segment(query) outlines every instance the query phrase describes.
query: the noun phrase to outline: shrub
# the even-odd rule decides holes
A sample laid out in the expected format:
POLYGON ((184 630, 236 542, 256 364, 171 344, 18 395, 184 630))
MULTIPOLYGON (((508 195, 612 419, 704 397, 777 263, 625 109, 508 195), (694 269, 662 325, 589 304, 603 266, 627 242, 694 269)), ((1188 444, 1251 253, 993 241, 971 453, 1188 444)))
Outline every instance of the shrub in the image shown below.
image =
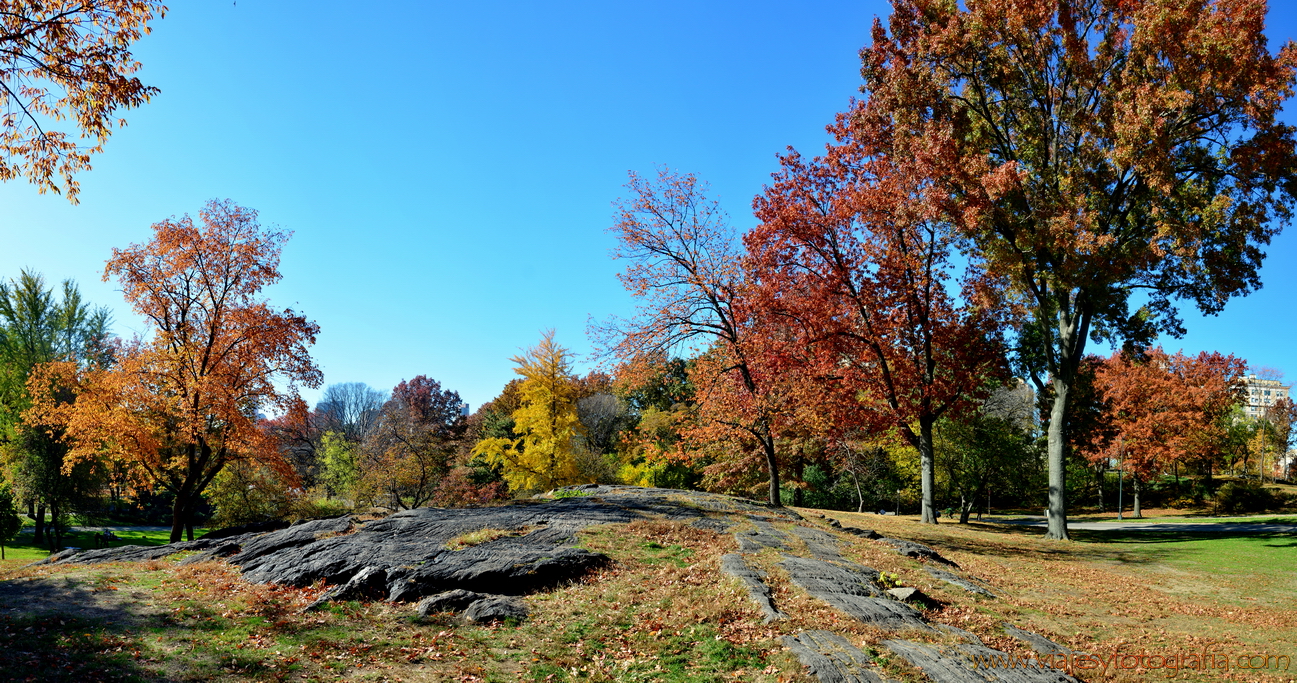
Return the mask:
POLYGON ((1227 513, 1246 512, 1261 512, 1278 506, 1280 502, 1272 491, 1266 488, 1258 482, 1236 481, 1230 481, 1221 486, 1215 494, 1215 504, 1218 511, 1227 513))

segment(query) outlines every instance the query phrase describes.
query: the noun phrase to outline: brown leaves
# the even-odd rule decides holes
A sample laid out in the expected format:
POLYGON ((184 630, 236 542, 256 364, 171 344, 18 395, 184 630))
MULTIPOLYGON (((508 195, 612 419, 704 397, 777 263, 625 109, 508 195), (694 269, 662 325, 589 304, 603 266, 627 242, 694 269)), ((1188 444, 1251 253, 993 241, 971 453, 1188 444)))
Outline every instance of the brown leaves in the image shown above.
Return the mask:
POLYGON ((78 186, 73 174, 90 168, 90 156, 101 151, 114 126, 125 126, 125 120, 113 118, 118 108, 132 108, 147 102, 159 89, 145 85, 132 75, 141 67, 130 52, 133 43, 149 31, 148 22, 165 14, 166 8, 157 0, 57 0, 35 3, 18 0, 5 0, 0 3, 0 97, 0 108, 7 112, 0 120, 0 181, 24 175, 42 191, 65 192, 70 201, 77 203, 78 186), (70 120, 70 130, 58 125, 70 120), (80 141, 90 139, 89 147, 80 141))

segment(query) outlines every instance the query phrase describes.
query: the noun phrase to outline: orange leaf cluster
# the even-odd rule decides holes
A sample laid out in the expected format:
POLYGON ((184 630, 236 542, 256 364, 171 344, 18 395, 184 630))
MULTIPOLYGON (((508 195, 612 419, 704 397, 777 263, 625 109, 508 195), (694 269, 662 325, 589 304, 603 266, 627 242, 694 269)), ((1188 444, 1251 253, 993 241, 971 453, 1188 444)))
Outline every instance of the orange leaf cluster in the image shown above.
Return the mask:
POLYGON ((291 481, 296 475, 279 454, 279 445, 261 426, 260 411, 305 412, 296 385, 317 386, 322 378, 308 352, 319 326, 290 310, 275 311, 259 295, 260 289, 279 280, 278 259, 286 235, 260 227, 254 211, 227 201, 210 201, 199 214, 199 226, 188 215, 154 224, 154 240, 114 252, 104 274, 118 279, 128 303, 153 326, 152 335, 122 346, 113 366, 82 371, 67 363, 50 364, 33 373, 29 386, 35 404, 26 419, 33 424, 61 425, 72 445, 66 467, 80 459, 105 457, 130 463, 176 495, 173 542, 204 489, 228 462, 251 459, 275 468, 291 481), (54 400, 53 386, 75 386, 76 402, 69 404, 54 400))

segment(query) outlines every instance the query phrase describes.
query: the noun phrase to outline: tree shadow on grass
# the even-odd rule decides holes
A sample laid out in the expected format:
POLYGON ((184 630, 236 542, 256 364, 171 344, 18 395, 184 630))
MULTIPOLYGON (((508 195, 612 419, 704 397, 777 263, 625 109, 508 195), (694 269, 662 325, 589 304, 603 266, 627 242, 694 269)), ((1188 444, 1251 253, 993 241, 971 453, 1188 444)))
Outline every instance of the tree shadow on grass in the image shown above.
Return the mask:
POLYGON ((87 681, 141 682, 163 680, 136 662, 141 638, 130 629, 140 624, 141 616, 130 609, 128 600, 118 598, 106 599, 98 594, 111 590, 103 586, 95 587, 59 576, 33 580, 22 579, 0 582, 0 651, 0 681, 66 681, 80 683, 87 681))
POLYGON ((1044 541, 1044 529, 1030 526, 970 522, 964 525, 951 524, 944 528, 981 532, 975 536, 948 534, 942 533, 943 526, 911 529, 904 535, 906 539, 931 545, 940 552, 946 550, 963 552, 975 555, 1033 560, 1056 560, 1065 559, 1088 560, 1117 560, 1137 562, 1146 561, 1143 557, 1119 557, 1125 555, 1121 550, 1083 543, 1059 543, 1044 541))

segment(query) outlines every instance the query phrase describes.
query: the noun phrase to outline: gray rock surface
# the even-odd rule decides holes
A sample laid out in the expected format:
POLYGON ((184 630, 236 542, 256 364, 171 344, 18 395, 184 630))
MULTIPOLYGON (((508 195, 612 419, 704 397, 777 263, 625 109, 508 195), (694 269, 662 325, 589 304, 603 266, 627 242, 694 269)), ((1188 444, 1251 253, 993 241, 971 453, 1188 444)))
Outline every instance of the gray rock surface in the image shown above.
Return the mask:
POLYGON ((867 539, 874 540, 884 538, 874 530, 855 527, 844 526, 841 530, 847 533, 867 539))
POLYGON ((751 599, 758 604, 764 616, 763 623, 770 623, 777 620, 786 619, 787 615, 777 609, 773 604, 769 587, 764 582, 765 577, 764 573, 750 567, 740 554, 730 553, 721 557, 721 572, 737 578, 744 584, 751 599))
POLYGON ((875 570, 851 563, 832 564, 815 559, 785 556, 779 566, 788 572, 791 581, 812 595, 857 620, 887 630, 919 629, 930 630, 917 610, 884 594, 873 582, 879 576, 875 570))
POLYGON ((792 532, 805 543, 812 557, 825 561, 846 561, 839 551, 840 541, 831 534, 819 529, 797 525, 792 528, 792 532))
POLYGON ((336 585, 326 590, 311 603, 300 611, 306 612, 317 608, 326 602, 336 600, 370 599, 381 598, 386 594, 387 572, 385 568, 368 566, 362 569, 354 575, 344 584, 336 585))
POLYGON ((886 592, 894 598, 901 601, 907 601, 924 602, 929 598, 916 588, 910 587, 898 587, 889 589, 886 592))
POLYGON ((526 618, 529 614, 529 610, 520 597, 498 595, 485 597, 473 602, 464 610, 463 615, 465 621, 471 623, 486 623, 494 621, 500 621, 510 618, 521 620, 526 618))
POLYGON ((969 592, 992 598, 997 597, 994 593, 982 586, 966 578, 956 575, 952 573, 930 567, 925 567, 925 571, 934 578, 963 589, 969 592))
POLYGON ((790 550, 786 543, 787 536, 772 526, 768 518, 756 516, 749 516, 751 523, 757 528, 753 530, 736 532, 735 537, 739 547, 739 552, 743 553, 758 552, 765 548, 772 548, 780 550, 790 550))
POLYGON ((190 551, 204 551, 227 544, 227 539, 197 539, 193 541, 187 541, 158 546, 128 545, 111 548, 85 550, 70 548, 51 555, 32 564, 36 565, 65 563, 94 564, 113 562, 135 562, 159 559, 181 552, 190 551))
POLYGON ((424 598, 417 604, 416 613, 421 617, 427 617, 433 614, 445 612, 461 612, 475 602, 489 596, 476 592, 460 589, 456 589, 424 598))
MULTIPOLYGON (((241 568, 248 581, 303 586, 322 580, 334 586, 327 599, 346 599, 347 595, 382 596, 398 601, 412 601, 447 590, 462 589, 488 594, 519 595, 565 583, 607 562, 607 556, 571 546, 577 532, 587 526, 652 517, 706 524, 727 524, 707 512, 765 512, 781 519, 801 519, 796 513, 769 510, 738 499, 704 493, 616 486, 581 486, 581 495, 553 500, 528 501, 497 507, 457 509, 423 508, 398 512, 380 520, 358 525, 349 517, 311 521, 268 532, 209 538, 163 546, 132 546, 54 555, 42 562, 108 562, 159 559, 181 551, 197 551, 187 562, 223 557, 241 568), (516 533, 460 550, 448 550, 446 543, 459 536, 483 529, 500 529, 516 533)), ((784 536, 764 518, 757 522, 771 538, 784 536)))
POLYGON ((1002 652, 977 644, 970 643, 951 646, 924 644, 901 640, 885 640, 881 644, 912 665, 920 669, 930 678, 937 683, 1076 683, 1076 679, 1059 670, 1041 666, 1033 661, 1021 661, 1002 652))
POLYGON ((1006 634, 1031 646, 1036 652, 1049 655, 1060 654, 1072 654, 1074 651, 1038 634, 1018 628, 1006 622, 1002 625, 1006 634))
POLYGON ((878 541, 893 546, 901 555, 915 559, 928 560, 953 567, 960 568, 957 564, 945 558, 928 546, 907 540, 884 537, 879 537, 878 541))
POLYGON ((795 636, 785 635, 781 640, 798 658, 811 674, 823 683, 885 683, 885 679, 872 666, 873 659, 854 646, 844 637, 825 630, 804 631, 795 636))

